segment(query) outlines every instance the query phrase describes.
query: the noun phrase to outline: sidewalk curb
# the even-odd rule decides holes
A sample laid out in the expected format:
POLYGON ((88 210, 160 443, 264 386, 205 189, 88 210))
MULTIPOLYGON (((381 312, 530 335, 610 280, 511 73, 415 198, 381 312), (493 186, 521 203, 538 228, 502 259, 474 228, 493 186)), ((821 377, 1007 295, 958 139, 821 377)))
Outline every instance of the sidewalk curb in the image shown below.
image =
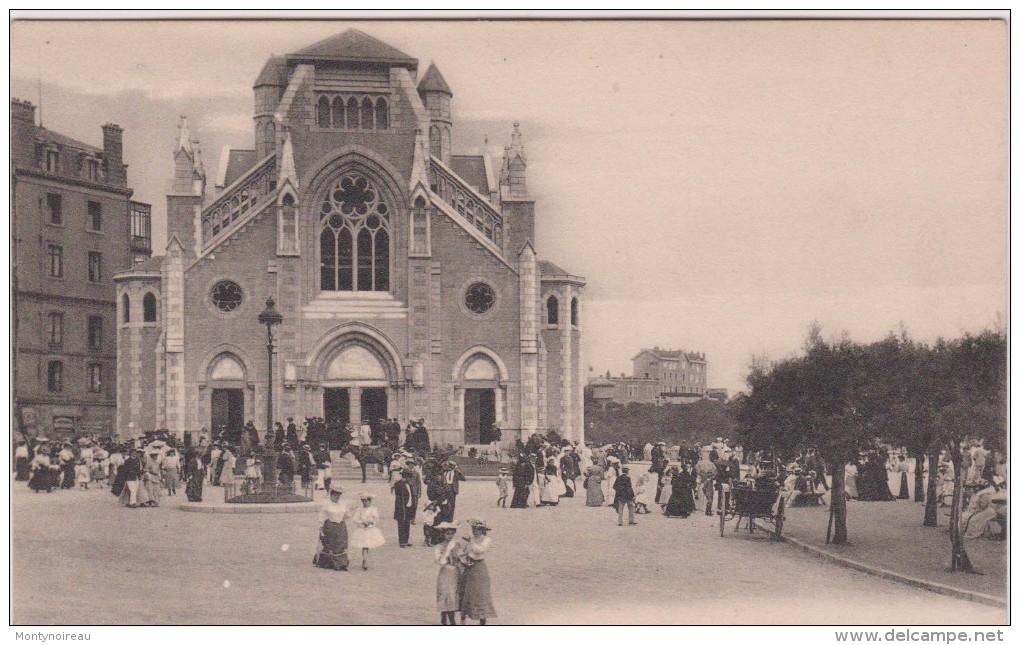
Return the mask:
MULTIPOLYGON (((834 554, 816 546, 808 544, 796 538, 785 536, 780 536, 779 540, 834 564, 886 579, 895 581, 936 593, 966 600, 999 608, 1008 609, 1009 605, 1006 599, 909 576, 893 571, 834 554)), ((774 538, 774 531, 759 525, 755 526, 774 538)))

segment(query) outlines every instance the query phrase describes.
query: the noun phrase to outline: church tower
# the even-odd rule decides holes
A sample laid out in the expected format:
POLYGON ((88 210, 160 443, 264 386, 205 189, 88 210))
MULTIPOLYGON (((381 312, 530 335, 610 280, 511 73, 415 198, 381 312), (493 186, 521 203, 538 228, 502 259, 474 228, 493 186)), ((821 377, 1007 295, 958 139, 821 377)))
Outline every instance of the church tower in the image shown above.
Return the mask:
POLYGON ((418 92, 423 101, 430 120, 429 137, 431 155, 437 157, 447 166, 451 165, 452 149, 452 125, 451 106, 452 92, 435 64, 431 63, 418 86, 418 92))
POLYGON ((170 193, 167 194, 167 236, 170 240, 175 234, 183 247, 182 252, 186 257, 194 257, 198 254, 201 243, 200 211, 205 191, 206 178, 197 138, 192 140, 186 116, 182 115, 179 127, 179 135, 174 154, 175 173, 170 193))
POLYGON ((254 97, 255 144, 256 158, 260 160, 276 152, 276 125, 274 119, 274 115, 287 84, 285 58, 277 56, 271 56, 267 62, 253 85, 254 97))
POLYGON ((529 240, 538 249, 535 237, 535 223, 534 202, 528 194, 525 178, 527 163, 519 123, 515 122, 511 136, 511 145, 505 148, 500 179, 500 204, 508 232, 510 248, 517 254, 529 240))

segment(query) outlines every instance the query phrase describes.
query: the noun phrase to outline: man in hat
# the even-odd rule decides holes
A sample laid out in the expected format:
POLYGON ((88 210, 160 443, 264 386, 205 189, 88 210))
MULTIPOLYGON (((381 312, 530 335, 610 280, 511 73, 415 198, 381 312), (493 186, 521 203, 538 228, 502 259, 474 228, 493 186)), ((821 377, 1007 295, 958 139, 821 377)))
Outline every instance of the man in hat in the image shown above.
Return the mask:
POLYGON ((459 482, 467 480, 458 468, 456 463, 452 461, 448 461, 444 463, 443 472, 443 479, 446 487, 449 503, 447 514, 449 516, 440 521, 453 521, 455 511, 457 494, 459 494, 459 482))
POLYGON ((308 444, 303 444, 301 452, 298 456, 298 473, 301 479, 301 483, 303 487, 307 487, 311 483, 312 472, 315 467, 315 459, 308 444))
POLYGON ((665 471, 667 462, 665 447, 665 442, 660 441, 652 448, 651 455, 651 467, 650 472, 654 473, 658 476, 658 480, 655 500, 656 504, 660 502, 663 486, 661 476, 665 471))
POLYGON ((513 470, 512 481, 514 492, 511 504, 511 508, 527 508, 530 485, 535 476, 534 468, 530 463, 528 457, 525 453, 521 452, 518 456, 518 461, 513 470))
POLYGON ((613 489, 615 493, 614 501, 618 511, 618 526, 623 526, 624 508, 627 507, 629 518, 629 525, 635 525, 635 501, 636 497, 630 477, 629 472, 629 467, 624 466, 613 485, 613 489))
POLYGON ((410 527, 416 511, 413 491, 409 481, 410 471, 401 469, 399 479, 393 484, 394 500, 394 518, 397 522, 398 528, 398 541, 401 548, 410 547, 410 527))

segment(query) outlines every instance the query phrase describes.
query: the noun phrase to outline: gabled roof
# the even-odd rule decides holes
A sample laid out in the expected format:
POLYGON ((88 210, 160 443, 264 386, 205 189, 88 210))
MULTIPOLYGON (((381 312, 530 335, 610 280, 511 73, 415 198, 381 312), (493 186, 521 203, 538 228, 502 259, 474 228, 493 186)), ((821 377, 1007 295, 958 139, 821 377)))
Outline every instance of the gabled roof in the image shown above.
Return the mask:
POLYGON ((47 129, 41 126, 36 126, 36 130, 35 135, 36 139, 45 142, 49 142, 59 146, 75 148, 93 153, 103 153, 102 149, 79 141, 47 129))
POLYGON ((484 156, 479 155, 475 156, 463 155, 452 155, 451 160, 450 167, 457 175, 482 195, 485 196, 489 195, 490 189, 488 182, 484 156))
POLYGON ((226 171, 224 177, 224 187, 232 185, 235 181, 251 169, 255 165, 258 160, 255 150, 237 150, 231 149, 227 161, 226 171))
POLYGON ((267 61, 252 87, 257 87, 266 85, 275 86, 287 86, 286 71, 286 60, 280 56, 271 56, 267 61))
POLYGON ((706 362, 697 352, 687 352, 683 350, 662 350, 657 348, 655 349, 643 349, 631 360, 634 360, 642 354, 647 353, 660 360, 667 359, 675 359, 685 358, 689 361, 694 362, 706 362))
POLYGON ((417 88, 419 92, 434 91, 444 92, 452 97, 452 91, 434 63, 431 63, 428 68, 417 88))
POLYGON ((353 62, 364 62, 406 67, 416 71, 418 60, 357 29, 349 29, 339 34, 320 41, 310 46, 288 55, 289 59, 317 61, 353 62))
POLYGON ((549 261, 538 261, 539 270, 542 275, 570 275, 569 272, 549 261))

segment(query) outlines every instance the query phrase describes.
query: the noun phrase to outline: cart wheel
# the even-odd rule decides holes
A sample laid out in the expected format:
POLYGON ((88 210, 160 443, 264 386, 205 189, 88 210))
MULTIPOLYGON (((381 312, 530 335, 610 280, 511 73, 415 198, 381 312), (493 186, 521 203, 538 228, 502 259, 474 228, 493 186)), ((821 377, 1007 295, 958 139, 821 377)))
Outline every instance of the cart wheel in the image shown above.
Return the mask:
POLYGON ((781 540, 785 514, 785 499, 781 498, 778 507, 774 522, 775 526, 775 540, 780 541, 781 540))

